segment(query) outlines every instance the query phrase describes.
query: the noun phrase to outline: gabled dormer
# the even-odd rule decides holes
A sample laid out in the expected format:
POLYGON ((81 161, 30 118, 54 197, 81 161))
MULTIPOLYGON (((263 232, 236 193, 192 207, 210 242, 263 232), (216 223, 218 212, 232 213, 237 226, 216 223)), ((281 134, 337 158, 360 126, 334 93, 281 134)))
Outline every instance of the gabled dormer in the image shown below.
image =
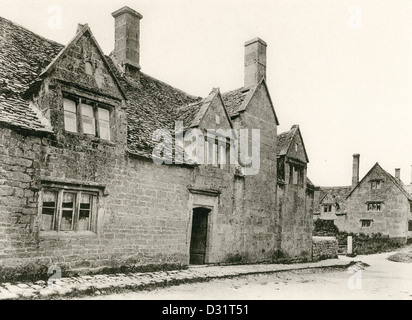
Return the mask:
POLYGON ((278 163, 278 182, 283 183, 304 186, 305 184, 305 180, 307 165, 309 161, 300 129, 298 125, 293 125, 290 131, 278 135, 277 157, 278 163))
POLYGON ((75 36, 40 74, 26 94, 33 103, 49 121, 58 139, 70 143, 76 144, 80 141, 91 142, 126 143, 126 125, 124 113, 124 108, 126 97, 121 86, 113 72, 112 68, 93 35, 88 25, 79 25, 75 36))
MULTIPOLYGON (((197 102, 180 107, 177 112, 177 120, 183 124, 183 128, 186 139, 190 132, 195 133, 196 139, 200 139, 204 140, 204 148, 202 156, 199 160, 201 164, 223 168, 230 163, 230 144, 233 139, 233 134, 236 136, 233 130, 233 125, 228 112, 225 106, 219 88, 214 88, 208 97, 197 102)), ((190 142, 186 141, 185 148, 190 142)))

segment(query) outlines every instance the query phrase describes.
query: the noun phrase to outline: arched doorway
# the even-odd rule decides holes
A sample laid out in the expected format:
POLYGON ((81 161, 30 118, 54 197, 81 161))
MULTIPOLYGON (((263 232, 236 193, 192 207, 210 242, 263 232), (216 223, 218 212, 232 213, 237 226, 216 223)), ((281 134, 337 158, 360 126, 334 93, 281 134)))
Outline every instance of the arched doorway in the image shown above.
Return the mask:
POLYGON ((190 264, 195 265, 201 265, 206 263, 207 242, 208 238, 208 226, 209 214, 211 213, 211 209, 205 208, 193 208, 192 230, 191 234, 190 255, 190 264))

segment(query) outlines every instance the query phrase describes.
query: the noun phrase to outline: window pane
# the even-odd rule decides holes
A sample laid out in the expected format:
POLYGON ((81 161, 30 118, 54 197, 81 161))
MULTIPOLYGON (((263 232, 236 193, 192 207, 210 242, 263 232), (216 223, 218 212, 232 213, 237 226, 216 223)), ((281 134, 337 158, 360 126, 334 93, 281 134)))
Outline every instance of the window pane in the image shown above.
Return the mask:
POLYGON ((94 115, 93 106, 88 104, 82 103, 82 115, 87 117, 94 118, 94 115))
POLYGON ((41 230, 44 231, 49 231, 54 230, 53 223, 56 210, 56 193, 52 192, 44 192, 43 195, 43 200, 42 209, 41 230))
POLYGON ((110 123, 105 121, 100 120, 99 124, 100 130, 100 138, 106 140, 110 140, 111 137, 110 132, 110 123))
POLYGON ((75 205, 75 194, 69 193, 64 193, 63 196, 62 213, 60 230, 63 231, 69 231, 73 230, 73 217, 75 205))
POLYGON ((64 111, 67 111, 72 113, 76 113, 76 103, 74 101, 67 99, 63 99, 64 109, 64 111))
POLYGON ((204 157, 203 161, 204 159, 203 163, 204 165, 208 165, 209 153, 208 143, 206 139, 204 145, 204 157))
POLYGON ((222 169, 227 163, 226 145, 225 147, 225 145, 221 145, 219 149, 219 163, 222 169))
POLYGON ((87 118, 83 118, 83 131, 86 135, 87 134, 95 135, 96 131, 95 130, 95 123, 94 119, 87 118))
POLYGON ((213 145, 213 166, 217 167, 218 165, 218 146, 216 142, 213 145))
POLYGON ((76 108, 76 104, 73 100, 64 99, 64 116, 65 130, 71 132, 77 132, 77 121, 76 108))
POLYGON ((78 230, 81 231, 85 231, 90 230, 91 209, 92 197, 91 195, 83 194, 81 196, 80 204, 80 208, 78 226, 78 230))
POLYGON ((82 103, 82 115, 83 129, 83 133, 88 134, 94 135, 96 134, 95 123, 94 113, 93 106, 86 104, 82 103))
POLYGON ((99 127, 100 129, 100 138, 106 140, 110 140, 110 111, 106 109, 102 108, 98 108, 99 127))
POLYGON ((99 120, 103 120, 109 122, 110 120, 110 111, 106 109, 100 108, 98 108, 99 120))
POLYGON ((296 169, 295 168, 294 166, 293 168, 293 184, 296 185, 298 184, 298 173, 296 169))

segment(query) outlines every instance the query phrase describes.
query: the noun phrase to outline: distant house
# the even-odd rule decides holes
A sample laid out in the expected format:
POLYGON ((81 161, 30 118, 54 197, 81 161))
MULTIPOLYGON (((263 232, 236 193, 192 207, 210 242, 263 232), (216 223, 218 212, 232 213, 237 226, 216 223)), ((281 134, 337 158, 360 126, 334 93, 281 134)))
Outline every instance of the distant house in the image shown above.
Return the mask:
POLYGON ((377 163, 373 166, 367 174, 359 182, 359 167, 360 157, 357 153, 353 159, 353 168, 352 185, 344 187, 321 187, 315 193, 315 201, 314 220, 320 219, 332 221, 342 231, 368 234, 377 233, 381 233, 397 239, 402 242, 406 242, 412 235, 412 197, 408 191, 408 187, 400 179, 400 169, 396 169, 395 177, 390 174, 386 171, 377 163))
POLYGON ((312 238, 309 230, 313 229, 313 222, 312 215, 314 192, 314 186, 307 177, 307 165, 309 161, 300 129, 298 125, 294 125, 291 130, 278 135, 277 163, 278 185, 278 208, 280 223, 282 230, 281 244, 280 246, 283 253, 287 253, 289 258, 298 258, 310 252, 312 243, 312 238))

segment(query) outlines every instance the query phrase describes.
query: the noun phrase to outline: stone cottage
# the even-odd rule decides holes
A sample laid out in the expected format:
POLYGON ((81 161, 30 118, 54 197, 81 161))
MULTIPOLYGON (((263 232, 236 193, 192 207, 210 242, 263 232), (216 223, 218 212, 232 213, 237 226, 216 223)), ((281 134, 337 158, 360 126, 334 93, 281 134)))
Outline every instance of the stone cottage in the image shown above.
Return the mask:
MULTIPOLYGON (((0 17, 0 199, 0 270, 23 268, 28 265, 45 266, 53 264, 72 270, 97 270, 101 268, 128 265, 166 264, 175 265, 275 261, 291 256, 307 260, 311 255, 311 247, 307 241, 312 235, 303 218, 296 219, 298 235, 294 237, 295 227, 285 223, 277 210, 277 127, 279 123, 266 83, 266 43, 258 38, 245 43, 245 82, 242 88, 224 94, 214 88, 207 98, 191 96, 143 73, 140 64, 140 24, 143 17, 132 9, 125 7, 113 13, 115 28, 115 47, 109 57, 104 54, 88 25, 79 25, 74 38, 66 46, 43 38, 8 20, 0 17), (207 137, 206 150, 209 160, 205 164, 174 162, 170 164, 155 164, 152 155, 160 141, 152 138, 157 130, 174 132, 177 121, 183 124, 183 133, 192 128, 204 132, 208 129, 236 130, 245 129, 260 129, 260 167, 256 174, 246 176, 240 166, 214 161, 223 157, 231 144, 224 136, 207 137), (305 246, 299 252, 297 244, 305 246)), ((162 155, 177 152, 180 146, 164 149, 162 155)), ((248 143, 256 142, 250 133, 248 143)), ((306 175, 306 168, 299 174, 306 175)))
POLYGON ((403 182, 400 180, 400 169, 395 169, 395 176, 393 176, 386 171, 377 163, 373 166, 367 174, 359 181, 360 154, 353 155, 353 164, 352 185, 344 187, 321 187, 315 193, 315 205, 314 220, 319 219, 328 220, 335 224, 341 231, 369 234, 375 233, 380 233, 387 235, 404 243, 412 236, 412 198, 403 182))

